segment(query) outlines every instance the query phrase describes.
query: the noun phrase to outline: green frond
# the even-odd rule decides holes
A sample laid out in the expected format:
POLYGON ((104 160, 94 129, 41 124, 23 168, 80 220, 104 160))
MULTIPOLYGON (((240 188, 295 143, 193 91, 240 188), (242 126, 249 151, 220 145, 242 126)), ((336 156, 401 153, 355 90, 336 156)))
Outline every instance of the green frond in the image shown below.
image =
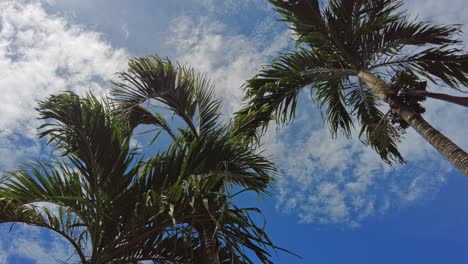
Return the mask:
MULTIPOLYGON (((115 83, 115 87, 112 93, 119 112, 128 113, 134 111, 133 108, 140 107, 142 103, 146 102, 153 99, 159 102, 169 109, 184 120, 193 135, 197 136, 201 133, 208 133, 210 130, 215 129, 219 126, 218 121, 220 105, 220 101, 215 98, 213 84, 203 75, 190 68, 181 66, 174 66, 170 60, 163 60, 156 56, 149 58, 137 58, 130 60, 128 72, 119 73, 122 83, 115 83)), ((175 135, 163 124, 163 128, 175 139, 175 135)), ((154 125, 159 125, 166 122, 162 120, 158 120, 154 125)))
POLYGON ((282 21, 289 23, 290 27, 295 33, 299 35, 298 43, 306 43, 313 49, 318 49, 328 54, 341 58, 343 64, 346 64, 355 69, 365 66, 362 56, 365 52, 363 48, 362 37, 363 33, 367 33, 371 27, 375 27, 395 20, 397 16, 391 14, 401 5, 401 1, 389 0, 379 0, 367 1, 357 0, 353 1, 333 0, 326 6, 322 5, 316 0, 305 0, 277 1, 269 1, 275 6, 275 10, 280 13, 283 17, 282 21))
POLYGON ((45 163, 32 163, 26 165, 22 168, 14 171, 8 172, 8 176, 0 189, 0 223, 23 223, 29 225, 46 228, 56 232, 70 242, 74 248, 83 260, 84 252, 86 245, 88 236, 87 229, 83 227, 85 221, 94 218, 89 214, 92 207, 92 201, 83 190, 79 176, 69 166, 64 163, 56 164, 55 166, 45 163))
MULTIPOLYGON (((260 211, 255 208, 237 208, 224 190, 223 183, 224 179, 214 174, 210 175, 195 175, 187 178, 181 182, 183 189, 180 188, 178 192, 170 191, 174 195, 168 195, 167 205, 177 205, 172 214, 177 223, 188 221, 187 223, 199 231, 200 225, 209 225, 213 227, 220 244, 220 250, 225 252, 220 254, 220 258, 226 257, 224 262, 229 263, 228 260, 235 261, 241 261, 233 263, 253 263, 247 254, 248 250, 257 255, 257 256, 262 263, 270 263, 271 251, 276 249, 283 250, 273 245, 273 244, 266 234, 263 227, 256 224, 251 217, 251 213, 259 213, 260 211)), ((199 245, 201 242, 199 236, 192 236, 194 243, 199 245)))
POLYGON ((324 20, 322 16, 322 11, 318 0, 303 0, 305 1, 297 0, 286 1, 278 0, 270 0, 270 2, 278 13, 282 15, 281 21, 287 22, 292 30, 299 36, 299 42, 306 42, 318 47, 325 47, 330 44, 328 31, 324 20))
POLYGON ((55 205, 53 209, 50 209, 44 206, 33 204, 22 204, 4 197, 0 201, 0 224, 12 223, 21 223, 32 226, 46 228, 58 234, 70 243, 82 261, 86 260, 85 256, 86 248, 87 230, 82 227, 82 223, 80 219, 74 215, 73 211, 65 207, 55 205))
POLYGON ((176 134, 172 129, 163 115, 157 112, 153 113, 146 108, 140 105, 134 105, 136 106, 125 107, 127 106, 120 107, 115 110, 117 115, 125 116, 129 123, 131 128, 133 129, 142 124, 149 125, 154 125, 166 131, 175 141, 177 137, 176 134))
POLYGON ((348 112, 346 99, 343 90, 344 84, 339 80, 330 80, 330 81, 318 83, 316 86, 315 100, 317 101, 320 108, 325 110, 325 121, 329 124, 332 135, 332 137, 335 137, 338 131, 342 131, 348 138, 351 134, 351 130, 353 127, 353 120, 351 116, 348 112))
POLYGON ((405 163, 404 159, 398 150, 396 145, 401 139, 402 132, 392 125, 389 121, 388 116, 383 114, 379 109, 379 105, 378 98, 368 90, 364 90, 360 85, 359 87, 350 92, 349 100, 354 106, 354 111, 361 126, 359 137, 364 139, 364 143, 370 145, 380 156, 382 160, 391 165, 395 163, 405 163))
POLYGON ((128 122, 111 115, 110 105, 100 103, 98 99, 91 95, 81 98, 71 92, 52 96, 39 104, 38 110, 42 118, 47 122, 40 127, 40 137, 50 136, 49 142, 55 143, 63 152, 70 162, 80 173, 84 177, 85 183, 92 194, 101 188, 118 191, 123 186, 127 185, 133 176, 127 174, 129 168, 133 161, 133 154, 129 144, 131 136, 128 132, 129 128, 128 122))
POLYGON ((86 216, 80 214, 84 207, 89 206, 91 201, 82 187, 82 178, 70 166, 65 163, 59 163, 55 165, 42 162, 32 163, 27 164, 22 168, 13 171, 7 172, 8 178, 3 184, 5 188, 0 189, 1 197, 23 204, 29 204, 41 202, 51 203, 71 208, 82 217, 86 216))
POLYGON ((220 128, 220 124, 221 100, 216 98, 214 91, 214 85, 203 75, 198 75, 193 72, 195 99, 197 106, 198 112, 197 129, 200 135, 207 135, 211 133, 220 128))
POLYGON ((381 29, 370 31, 364 34, 367 35, 362 37, 369 41, 366 46, 368 54, 366 58, 371 67, 375 64, 379 64, 379 58, 401 54, 405 46, 443 45, 460 43, 453 36, 460 33, 460 27, 457 25, 451 25, 441 26, 433 25, 422 22, 409 22, 405 19, 401 19, 390 23, 381 29))
POLYGON ((393 57, 373 66, 373 68, 386 67, 392 67, 396 71, 409 69, 425 77, 434 82, 441 80, 442 82, 455 89, 459 89, 459 85, 468 86, 468 54, 462 50, 457 48, 451 48, 445 45, 439 47, 429 48, 412 55, 400 57, 393 57))
MULTIPOLYGON (((320 89, 322 83, 326 83, 331 80, 340 79, 345 79, 349 76, 355 74, 354 70, 346 68, 333 58, 328 57, 324 54, 316 50, 310 51, 304 49, 300 49, 283 55, 274 60, 271 64, 264 67, 259 74, 247 81, 244 87, 246 94, 244 99, 248 103, 243 109, 236 113, 236 124, 248 133, 246 135, 255 136, 258 132, 258 128, 266 128, 270 120, 275 120, 279 123, 286 123, 293 119, 297 102, 298 96, 302 88, 310 85, 312 89, 320 89)), ((347 126, 344 120, 343 127, 347 126)))

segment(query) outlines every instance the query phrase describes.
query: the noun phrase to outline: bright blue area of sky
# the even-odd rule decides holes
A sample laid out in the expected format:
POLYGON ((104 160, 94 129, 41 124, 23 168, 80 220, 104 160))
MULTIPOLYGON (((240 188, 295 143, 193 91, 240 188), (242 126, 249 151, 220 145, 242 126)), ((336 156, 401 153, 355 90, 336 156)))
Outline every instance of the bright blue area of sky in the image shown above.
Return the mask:
POLYGON ((465 263, 468 259, 468 229, 466 225, 468 221, 468 196, 466 192, 468 185, 466 179, 455 173, 450 178, 448 182, 433 199, 426 200, 412 206, 390 211, 383 215, 371 218, 361 223, 361 227, 354 229, 344 226, 327 226, 312 224, 298 224, 296 216, 279 214, 274 208, 274 201, 270 198, 260 205, 267 219, 267 230, 273 240, 280 246, 289 249, 302 256, 303 261, 287 254, 281 253, 277 263, 383 263, 465 263))
MULTIPOLYGON (((296 215, 279 213, 275 207, 274 198, 266 198, 257 203, 254 196, 247 195, 239 198, 240 205, 258 206, 262 209, 267 221, 267 231, 275 243, 302 256, 302 260, 290 255, 279 252, 279 258, 275 258, 275 263, 367 263, 371 264, 400 263, 468 263, 468 181, 456 172, 448 177, 448 183, 442 187, 439 193, 414 205, 391 210, 382 215, 372 217, 361 223, 361 227, 353 229, 348 226, 309 224, 299 224, 296 215)), ((251 26, 268 14, 274 17, 275 13, 257 9, 253 9, 233 15, 218 13, 199 13, 208 11, 184 1, 107 1, 75 0, 73 1, 56 1, 58 5, 47 8, 52 13, 63 14, 71 20, 103 33, 113 46, 127 48, 135 55, 145 55, 156 52, 164 56, 170 56, 174 54, 170 47, 160 41, 162 36, 175 21, 171 20, 174 16, 184 14, 195 16, 211 15, 220 19, 229 26, 231 31, 251 35, 251 26), (121 30, 122 23, 127 23, 130 37, 126 40, 121 30)), ((9 256, 8 264, 27 264, 36 262, 17 256, 9 256)), ((42 236, 47 239, 47 235, 42 236)))

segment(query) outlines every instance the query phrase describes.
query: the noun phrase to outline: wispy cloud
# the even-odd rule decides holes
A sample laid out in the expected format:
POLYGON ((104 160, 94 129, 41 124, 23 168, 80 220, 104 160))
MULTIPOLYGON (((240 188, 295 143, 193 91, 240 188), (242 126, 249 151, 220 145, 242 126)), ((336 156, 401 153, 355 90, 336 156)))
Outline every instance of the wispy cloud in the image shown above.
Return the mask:
POLYGON ((129 39, 128 38, 130 35, 129 28, 128 30, 128 25, 127 23, 123 23, 121 27, 122 32, 124 33, 125 39, 129 39))
POLYGON ((268 1, 250 0, 197 0, 197 2, 212 12, 220 14, 231 14, 239 12, 243 12, 248 9, 253 10, 257 10, 261 9, 262 10, 270 8, 268 1))
POLYGON ((195 18, 186 16, 176 18, 173 22, 177 21, 170 34, 169 41, 176 50, 176 59, 181 63, 193 66, 199 71, 207 73, 209 78, 215 82, 217 94, 224 99, 225 112, 231 114, 236 110, 240 109, 241 101, 243 94, 241 87, 245 81, 253 76, 263 63, 265 63, 280 50, 286 48, 289 43, 289 33, 286 31, 280 31, 276 30, 277 35, 273 37, 265 34, 266 28, 277 22, 268 19, 263 21, 256 26, 252 38, 242 34, 231 34, 227 33, 226 25, 222 22, 209 20, 206 18, 195 18))
POLYGON ((76 263, 77 257, 71 246, 64 239, 53 233, 47 232, 43 229, 20 224, 16 225, 9 231, 9 226, 4 225, 0 228, 0 232, 7 233, 9 237, 14 237, 15 239, 6 244, 4 240, 0 240, 0 259, 1 263, 8 263, 8 259, 14 256, 35 260, 37 264, 64 263, 76 263))

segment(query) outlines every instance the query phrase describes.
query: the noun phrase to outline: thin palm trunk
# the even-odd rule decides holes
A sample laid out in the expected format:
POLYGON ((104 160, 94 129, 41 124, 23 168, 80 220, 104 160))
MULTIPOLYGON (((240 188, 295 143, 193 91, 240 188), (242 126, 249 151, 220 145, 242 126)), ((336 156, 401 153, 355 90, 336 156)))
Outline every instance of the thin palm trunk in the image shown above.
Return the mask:
POLYGON ((399 103, 395 102, 391 98, 391 91, 387 90, 388 85, 382 80, 367 70, 361 70, 358 75, 359 78, 370 87, 372 92, 380 97, 384 101, 392 106, 392 110, 399 114, 405 121, 435 148, 460 171, 466 176, 468 176, 468 154, 453 142, 425 121, 421 115, 405 107, 402 107, 399 103))
POLYGON ((216 237, 214 233, 214 228, 212 224, 210 223, 206 223, 201 225, 199 232, 201 237, 202 245, 202 249, 204 260, 204 264, 220 264, 219 253, 218 255, 217 245, 217 241, 216 237))
POLYGON ((427 97, 452 103, 460 105, 466 107, 468 107, 468 97, 462 97, 454 96, 446 94, 438 93, 434 93, 426 91, 413 91, 411 92, 405 92, 404 94, 412 95, 417 96, 427 97))

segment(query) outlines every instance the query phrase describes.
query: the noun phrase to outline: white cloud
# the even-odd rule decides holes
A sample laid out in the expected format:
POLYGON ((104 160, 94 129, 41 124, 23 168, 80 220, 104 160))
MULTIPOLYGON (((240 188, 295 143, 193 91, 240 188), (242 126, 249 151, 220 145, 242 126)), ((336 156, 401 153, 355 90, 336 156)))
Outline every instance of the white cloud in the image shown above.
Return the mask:
POLYGON ((240 88, 246 80, 252 77, 258 70, 261 64, 265 63, 269 57, 276 54, 280 49, 284 49, 288 45, 289 35, 288 31, 280 32, 272 39, 268 39, 265 33, 267 25, 264 23, 274 23, 270 20, 259 24, 255 33, 254 37, 250 38, 242 34, 226 34, 226 25, 218 21, 211 21, 203 18, 199 21, 190 17, 178 17, 172 30, 169 42, 173 45, 177 52, 177 59, 180 63, 189 65, 202 72, 208 73, 208 77, 214 81, 218 95, 224 99, 224 106, 227 113, 231 113, 240 108, 241 99, 244 94, 240 88))
POLYGON ((50 94, 66 90, 72 90, 79 93, 83 93, 88 90, 97 93, 102 93, 109 85, 108 80, 113 77, 114 73, 125 68, 127 56, 125 50, 115 50, 96 32, 88 31, 79 26, 68 24, 66 20, 56 16, 48 15, 39 2, 29 3, 21 1, 1 1, 0 9, 0 87, 2 103, 0 107, 0 152, 4 158, 0 159, 0 168, 10 168, 20 159, 39 153, 40 146, 30 141, 35 138, 36 128, 40 122, 34 109, 37 101, 45 98, 50 94))
POLYGON ((196 2, 204 7, 210 11, 222 14, 230 14, 240 12, 244 12, 247 10, 256 10, 267 9, 271 7, 267 1, 251 0, 196 0, 196 2))
MULTIPOLYGON (((408 13, 413 17, 417 17, 418 20, 428 21, 432 21, 436 23, 447 24, 458 24, 467 25, 468 19, 465 13, 466 1, 462 0, 451 0, 448 2, 433 0, 409 0, 405 1, 405 5, 408 9, 408 13)), ((466 33, 465 38, 466 40, 466 33)))
POLYGON ((125 36, 125 39, 128 39, 130 35, 129 28, 128 30, 128 25, 127 23, 123 23, 121 27, 121 29, 125 36))
POLYGON ((50 232, 45 233, 43 228, 29 226, 21 224, 15 224, 10 232, 9 231, 7 226, 2 227, 1 232, 6 234, 8 231, 8 236, 16 238, 9 243, 5 243, 5 240, 0 240, 0 263, 8 263, 8 259, 15 256, 32 259, 38 264, 63 263, 76 263, 77 257, 73 249, 65 239, 54 233, 50 232))

